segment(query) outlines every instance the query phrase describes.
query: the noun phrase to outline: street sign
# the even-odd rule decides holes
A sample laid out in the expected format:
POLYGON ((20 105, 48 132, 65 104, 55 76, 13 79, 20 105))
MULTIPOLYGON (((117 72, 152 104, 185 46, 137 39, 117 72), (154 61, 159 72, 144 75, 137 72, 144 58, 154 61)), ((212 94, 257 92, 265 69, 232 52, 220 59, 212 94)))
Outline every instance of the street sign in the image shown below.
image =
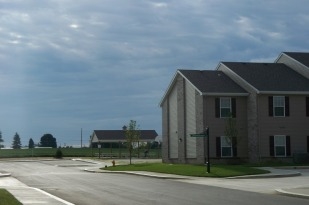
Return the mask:
POLYGON ((190 137, 207 137, 207 162, 206 160, 206 156, 205 159, 205 163, 207 167, 207 173, 210 173, 210 161, 209 161, 210 159, 209 154, 210 156, 209 151, 209 143, 210 145, 209 140, 209 127, 206 127, 205 131, 203 132, 205 133, 195 134, 190 134, 190 137))
POLYGON ((205 134, 190 134, 190 137, 207 137, 207 135, 205 134))

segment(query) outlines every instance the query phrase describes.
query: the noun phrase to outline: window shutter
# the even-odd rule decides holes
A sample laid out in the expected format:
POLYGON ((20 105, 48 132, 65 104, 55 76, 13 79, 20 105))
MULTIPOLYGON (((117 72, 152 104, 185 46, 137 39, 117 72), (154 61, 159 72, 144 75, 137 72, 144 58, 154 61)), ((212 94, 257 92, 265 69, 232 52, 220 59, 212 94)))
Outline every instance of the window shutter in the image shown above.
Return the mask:
POLYGON ((270 152, 270 156, 274 156, 274 136, 270 136, 269 138, 270 152))
POLYGON ((309 97, 306 97, 306 116, 309 117, 309 97))
POLYGON ((233 156, 236 157, 237 157, 237 138, 235 137, 232 138, 232 142, 233 156))
POLYGON ((216 137, 216 155, 217 157, 221 157, 221 138, 220 137, 216 137))
POLYGON ((307 136, 307 153, 309 153, 309 136, 307 136))
POLYGON ((289 97, 286 96, 285 99, 285 116, 289 116, 290 115, 289 102, 289 97))
POLYGON ((215 98, 215 116, 216 118, 220 118, 220 98, 215 98))
POLYGON ((291 156, 291 149, 290 140, 290 136, 286 136, 286 154, 287 156, 291 156))
POLYGON ((236 118, 236 98, 232 98, 231 100, 232 104, 232 117, 235 118, 236 118))
POLYGON ((269 111, 269 116, 273 116, 273 97, 271 96, 268 97, 269 111))

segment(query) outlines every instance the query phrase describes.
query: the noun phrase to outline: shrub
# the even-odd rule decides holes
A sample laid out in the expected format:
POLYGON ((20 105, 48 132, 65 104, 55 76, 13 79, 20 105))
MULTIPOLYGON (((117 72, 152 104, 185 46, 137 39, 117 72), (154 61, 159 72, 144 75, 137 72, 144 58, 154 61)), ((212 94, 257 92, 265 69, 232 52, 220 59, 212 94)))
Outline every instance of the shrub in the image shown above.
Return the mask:
POLYGON ((55 156, 55 158, 60 159, 64 156, 63 155, 61 149, 57 149, 55 156))

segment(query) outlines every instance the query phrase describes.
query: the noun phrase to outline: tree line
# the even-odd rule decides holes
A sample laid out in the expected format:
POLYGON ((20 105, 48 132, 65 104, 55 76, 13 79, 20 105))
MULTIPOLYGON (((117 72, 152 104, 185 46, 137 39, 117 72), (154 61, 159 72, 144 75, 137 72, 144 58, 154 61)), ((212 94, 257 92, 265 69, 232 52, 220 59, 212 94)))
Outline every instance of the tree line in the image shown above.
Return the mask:
MULTIPOLYGON (((36 145, 39 147, 48 147, 57 148, 57 144, 56 139, 52 134, 44 134, 41 138, 39 143, 36 145)), ((13 138, 12 145, 11 143, 11 148, 15 149, 19 149, 22 147, 21 140, 21 139, 18 133, 16 132, 13 138)), ((32 138, 30 138, 28 143, 28 147, 30 148, 34 148, 35 146, 35 144, 32 138)), ((3 148, 4 148, 3 142, 4 142, 2 135, 2 133, 0 130, 0 149, 3 148)))

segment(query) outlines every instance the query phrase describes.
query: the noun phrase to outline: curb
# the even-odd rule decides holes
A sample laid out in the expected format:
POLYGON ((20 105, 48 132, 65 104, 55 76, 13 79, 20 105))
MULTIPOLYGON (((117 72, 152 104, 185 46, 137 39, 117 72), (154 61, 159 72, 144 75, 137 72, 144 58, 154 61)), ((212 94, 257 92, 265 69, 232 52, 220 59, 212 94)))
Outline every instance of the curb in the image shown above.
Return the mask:
POLYGON ((124 174, 135 175, 139 176, 155 178, 166 179, 189 179, 188 177, 180 176, 172 176, 156 174, 148 173, 133 172, 125 171, 109 171, 101 170, 95 171, 97 170, 92 170, 84 169, 84 171, 95 173, 101 173, 118 174, 124 174))
POLYGON ((279 178, 290 177, 301 176, 301 173, 299 172, 294 172, 296 173, 282 174, 275 174, 259 175, 249 175, 241 176, 231 177, 227 177, 227 179, 252 179, 269 178, 279 178))
MULTIPOLYGON (((84 169, 84 171, 95 173, 101 173, 120 174, 125 174, 136 175, 140 176, 156 178, 167 179, 190 179, 190 177, 183 176, 177 175, 170 176, 161 174, 145 173, 138 172, 122 171, 114 171, 98 170, 94 170, 84 169)), ((226 179, 251 179, 270 178, 277 178, 290 177, 299 176, 302 174, 298 172, 295 173, 285 174, 278 174, 260 175, 250 175, 242 176, 230 177, 226 177, 226 179)))
POLYGON ((277 189, 275 190, 278 194, 282 195, 294 197, 301 198, 309 199, 309 195, 302 194, 298 193, 289 192, 282 189, 277 189))
POLYGON ((166 179, 188 179, 187 177, 179 176, 172 176, 160 175, 143 173, 129 172, 118 172, 114 171, 110 173, 115 173, 115 174, 119 173, 120 174, 124 174, 135 175, 140 176, 153 178, 166 179))
POLYGON ((0 177, 10 177, 11 175, 11 173, 1 173, 0 171, 0 177))
POLYGON ((281 167, 274 167, 277 169, 309 169, 309 166, 283 166, 281 167))

